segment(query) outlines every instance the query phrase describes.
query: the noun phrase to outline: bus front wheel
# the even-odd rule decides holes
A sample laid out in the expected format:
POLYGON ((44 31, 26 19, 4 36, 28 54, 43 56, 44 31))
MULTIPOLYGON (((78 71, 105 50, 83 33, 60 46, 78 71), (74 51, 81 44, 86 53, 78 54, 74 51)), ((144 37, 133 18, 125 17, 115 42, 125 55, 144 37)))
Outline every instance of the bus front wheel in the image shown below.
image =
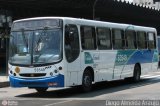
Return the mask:
POLYGON ((92 88, 92 76, 90 71, 86 70, 83 75, 82 83, 82 87, 84 92, 89 92, 92 88))
POLYGON ((35 88, 38 93, 45 93, 46 92, 48 88, 35 88))

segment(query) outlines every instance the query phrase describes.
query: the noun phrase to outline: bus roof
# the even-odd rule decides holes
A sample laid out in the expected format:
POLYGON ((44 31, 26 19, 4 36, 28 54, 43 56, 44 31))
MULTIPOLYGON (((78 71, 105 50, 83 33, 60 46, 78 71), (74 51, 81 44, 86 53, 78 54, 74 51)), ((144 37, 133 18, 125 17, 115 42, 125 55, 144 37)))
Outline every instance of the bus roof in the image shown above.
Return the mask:
POLYGON ((102 27, 117 28, 124 29, 124 30, 128 29, 133 30, 138 30, 136 31, 141 30, 142 30, 146 31, 144 30, 151 31, 156 31, 156 29, 152 27, 139 26, 137 25, 127 24, 117 23, 109 22, 94 20, 85 19, 79 18, 63 17, 37 17, 33 18, 29 18, 17 20, 12 23, 14 23, 24 21, 34 20, 49 19, 61 19, 65 21, 67 23, 71 23, 81 25, 86 25, 90 26, 89 25, 93 26, 97 25, 96 26, 102 27))

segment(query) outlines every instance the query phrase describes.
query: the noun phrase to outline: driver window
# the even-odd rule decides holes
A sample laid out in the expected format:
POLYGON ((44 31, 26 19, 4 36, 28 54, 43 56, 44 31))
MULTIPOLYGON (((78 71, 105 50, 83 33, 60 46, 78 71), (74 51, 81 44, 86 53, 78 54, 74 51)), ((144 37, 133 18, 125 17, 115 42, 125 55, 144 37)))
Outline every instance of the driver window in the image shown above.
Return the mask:
POLYGON ((78 30, 76 25, 66 25, 65 28, 65 51, 66 59, 68 62, 72 62, 76 60, 78 58, 80 50, 79 43, 79 39, 78 30))

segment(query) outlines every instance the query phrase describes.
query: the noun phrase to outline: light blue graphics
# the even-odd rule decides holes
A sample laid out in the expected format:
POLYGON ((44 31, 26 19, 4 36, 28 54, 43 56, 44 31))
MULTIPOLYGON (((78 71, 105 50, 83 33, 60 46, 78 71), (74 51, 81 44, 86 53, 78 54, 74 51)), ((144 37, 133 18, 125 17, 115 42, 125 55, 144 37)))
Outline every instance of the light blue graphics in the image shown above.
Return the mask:
POLYGON ((138 63, 145 63, 158 62, 158 51, 156 50, 118 50, 116 57, 115 64, 115 66, 122 65, 126 65, 138 63))
POLYGON ((158 58, 159 53, 158 55, 158 50, 155 50, 154 53, 152 62, 158 62, 159 60, 159 56, 158 58))
POLYGON ((90 53, 89 52, 85 52, 84 55, 85 60, 85 64, 90 64, 94 63, 93 59, 90 53))
MULTIPOLYGON (((158 51, 156 50, 118 50, 117 53, 115 61, 115 66, 124 65, 134 64, 139 63, 145 63, 158 62, 158 51)), ((94 63, 94 59, 93 58, 89 52, 85 52, 84 55, 85 60, 85 64, 92 64, 94 63)))

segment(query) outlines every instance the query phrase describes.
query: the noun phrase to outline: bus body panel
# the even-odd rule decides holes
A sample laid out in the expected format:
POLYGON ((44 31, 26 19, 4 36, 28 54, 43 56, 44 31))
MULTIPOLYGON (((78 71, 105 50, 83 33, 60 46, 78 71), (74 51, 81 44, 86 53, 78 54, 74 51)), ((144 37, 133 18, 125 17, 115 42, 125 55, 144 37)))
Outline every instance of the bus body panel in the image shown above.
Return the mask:
POLYGON ((100 62, 99 67, 100 65, 99 74, 99 81, 101 81, 105 80, 109 81, 113 79, 114 79, 114 65, 117 52, 115 49, 115 51, 111 50, 100 50, 100 62))
MULTIPOLYGON (((88 60, 90 60, 90 63, 89 61, 84 65, 81 65, 86 67, 88 66, 86 65, 87 63, 91 65, 88 65, 89 66, 90 66, 94 68, 96 76, 95 78, 95 82, 103 81, 105 80, 109 81, 112 80, 123 79, 129 77, 133 77, 134 67, 136 63, 140 63, 142 72, 141 74, 144 75, 150 72, 157 70, 157 61, 159 60, 154 60, 156 61, 153 63, 153 58, 155 58, 157 59, 157 57, 154 57, 154 54, 156 54, 156 50, 120 50, 113 52, 114 51, 109 52, 111 51, 99 52, 101 53, 99 57, 101 58, 95 57, 96 54, 93 53, 93 51, 86 51, 87 55, 90 55, 90 59, 85 59, 88 60), (154 69, 152 67, 154 66, 152 65, 155 64, 154 69), (96 60, 95 62, 95 59, 98 59, 98 61, 96 60), (110 54, 112 55, 109 55, 110 54)), ((84 63, 85 63, 85 60, 81 62, 84 63)))
MULTIPOLYGON (((81 74, 79 75, 82 75, 82 76, 79 76, 81 80, 82 78, 83 77, 83 73, 88 67, 91 67, 92 68, 94 72, 94 76, 95 82, 98 82, 98 77, 99 79, 98 73, 99 69, 98 71, 99 67, 99 61, 100 63, 99 56, 99 51, 93 50, 83 50, 81 53, 81 74)), ((81 81, 82 84, 82 79, 81 81)))

